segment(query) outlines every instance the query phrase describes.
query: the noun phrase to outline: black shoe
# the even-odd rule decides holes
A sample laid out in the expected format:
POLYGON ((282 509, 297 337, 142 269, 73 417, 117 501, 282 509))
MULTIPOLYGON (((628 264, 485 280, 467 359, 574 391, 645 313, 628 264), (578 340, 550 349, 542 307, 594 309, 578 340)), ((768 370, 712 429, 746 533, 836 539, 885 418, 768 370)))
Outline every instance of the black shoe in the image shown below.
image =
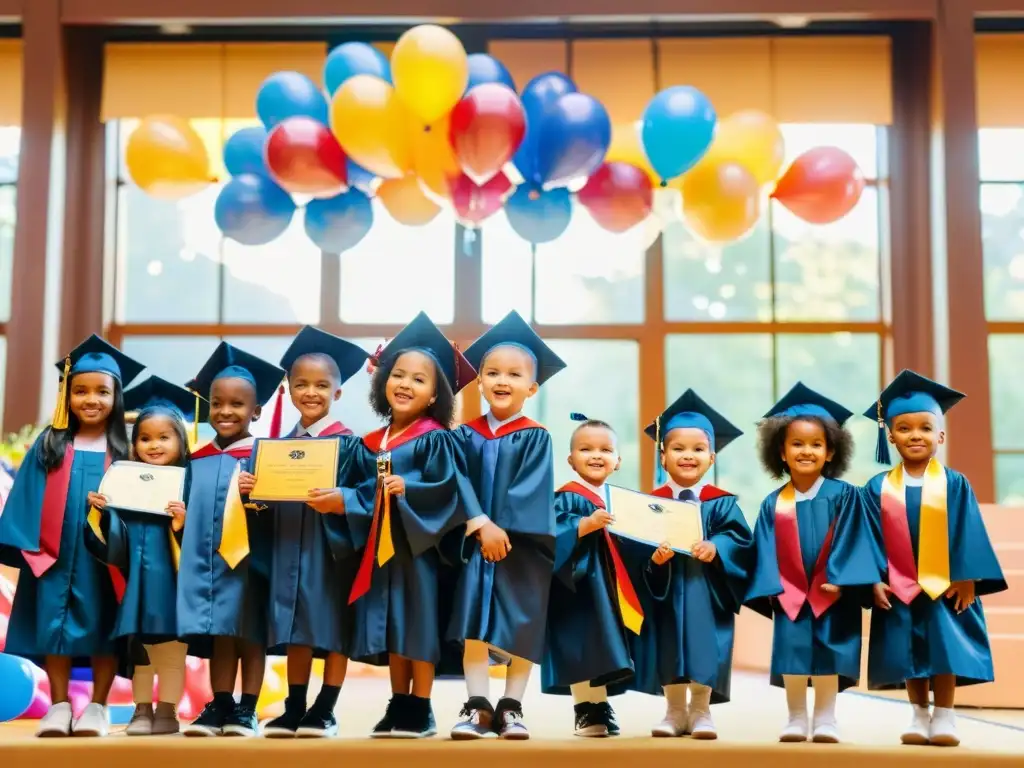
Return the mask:
POLYGON ((450 736, 453 740, 473 740, 497 737, 497 733, 494 729, 494 708, 485 697, 470 697, 464 705, 459 714, 462 719, 451 729, 450 736))
POLYGON ((296 732, 299 728, 306 714, 305 708, 289 707, 286 699, 285 711, 282 715, 267 722, 263 727, 263 735, 268 738, 291 738, 296 736, 296 732))
POLYGON ((238 704, 237 703, 233 710, 225 719, 223 727, 223 735, 230 736, 252 737, 258 735, 259 727, 257 715, 254 707, 238 704))
POLYGON ((621 731, 614 711, 610 704, 606 701, 595 705, 603 723, 606 725, 609 736, 615 736, 620 735, 621 731))
POLYGON ((195 720, 182 729, 183 735, 192 737, 201 736, 217 736, 222 735, 225 722, 229 711, 215 700, 209 702, 195 720))
POLYGON ((405 705, 400 711, 392 732, 392 737, 409 739, 430 737, 436 735, 437 730, 430 699, 414 696, 407 696, 405 705))
POLYGON ((526 740, 530 738, 529 732, 523 721, 523 712, 521 702, 510 698, 501 698, 495 708, 494 726, 500 738, 512 740, 526 740))
POLYGON ((582 737, 589 737, 594 738, 605 737, 609 735, 609 730, 596 703, 588 702, 583 702, 574 705, 575 717, 575 735, 582 737))
POLYGON ((381 719, 374 727, 370 735, 371 738, 391 738, 393 730, 397 721, 401 720, 401 711, 406 707, 406 701, 409 697, 408 694, 393 694, 388 704, 384 715, 381 719))
POLYGON ((338 723, 333 711, 325 714, 314 707, 302 718, 295 735, 300 738, 327 738, 336 736, 338 732, 338 723))

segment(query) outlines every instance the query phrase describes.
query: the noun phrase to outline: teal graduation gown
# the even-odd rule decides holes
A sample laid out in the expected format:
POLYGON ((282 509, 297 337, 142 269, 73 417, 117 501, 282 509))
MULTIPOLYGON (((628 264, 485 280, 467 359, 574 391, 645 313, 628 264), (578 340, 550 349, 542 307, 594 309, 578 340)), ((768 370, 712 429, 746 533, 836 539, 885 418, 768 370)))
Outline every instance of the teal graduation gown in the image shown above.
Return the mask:
MULTIPOLYGON (((942 597, 934 600, 922 591, 907 605, 893 594, 889 596, 891 610, 874 608, 872 612, 868 665, 868 688, 874 690, 905 688, 905 680, 928 678, 941 674, 955 674, 957 686, 990 682, 995 678, 982 601, 978 599, 962 613, 955 613, 955 600, 942 597)), ((977 597, 1005 590, 1007 585, 985 528, 976 497, 967 479, 955 470, 944 468, 947 482, 947 515, 950 549, 949 558, 951 582, 974 580, 977 597)), ((881 502, 882 483, 887 473, 883 472, 868 482, 864 489, 867 509, 880 553, 881 567, 887 570, 881 502)), ((905 485, 906 512, 913 550, 913 562, 917 563, 922 487, 905 485)))

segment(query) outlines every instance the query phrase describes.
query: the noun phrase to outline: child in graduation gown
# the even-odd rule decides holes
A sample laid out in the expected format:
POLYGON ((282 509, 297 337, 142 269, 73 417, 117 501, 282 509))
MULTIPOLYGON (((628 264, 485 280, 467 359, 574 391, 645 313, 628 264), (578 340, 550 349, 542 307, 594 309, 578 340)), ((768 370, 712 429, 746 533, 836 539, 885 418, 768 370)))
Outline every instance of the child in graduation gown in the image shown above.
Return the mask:
POLYGON ((768 495, 761 505, 754 532, 756 564, 746 600, 752 608, 775 622, 771 667, 771 684, 785 688, 790 719, 779 737, 782 742, 802 742, 808 739, 807 692, 809 677, 815 692, 812 734, 814 742, 833 743, 840 741, 834 708, 838 691, 856 685, 859 676, 862 627, 861 610, 879 573, 857 488, 838 479, 848 467, 853 447, 852 437, 843 425, 852 414, 842 406, 799 383, 767 413, 758 428, 761 463, 774 478, 789 478, 784 486, 768 495))
MULTIPOLYGON (((311 489, 308 503, 274 503, 267 508, 273 519, 268 626, 268 641, 271 655, 287 654, 289 689, 283 714, 263 725, 263 735, 271 738, 335 736, 339 727, 333 712, 346 674, 354 615, 347 602, 359 561, 351 543, 345 516, 323 512, 340 491, 333 489, 311 489), (307 709, 307 695, 313 657, 325 659, 323 683, 313 706, 307 709)), ((281 359, 281 365, 288 373, 288 389, 293 404, 300 413, 300 421, 286 437, 334 438, 342 440, 338 475, 344 474, 354 448, 351 430, 330 416, 331 405, 342 397, 341 385, 363 367, 369 355, 361 347, 308 325, 300 331, 281 359)), ((256 482, 253 474, 242 472, 239 480, 240 492, 246 498, 256 482)))
POLYGON ((283 370, 223 341, 188 386, 192 391, 209 395, 210 421, 217 435, 212 442, 192 453, 191 482, 186 505, 176 605, 179 637, 189 643, 190 654, 210 659, 210 680, 214 698, 183 732, 188 736, 254 736, 258 730, 256 703, 264 678, 266 639, 267 585, 269 550, 268 516, 246 510, 237 485, 242 462, 250 457, 254 441, 249 431, 251 422, 257 419, 285 376, 283 370), (241 661, 241 699, 236 703, 232 694, 241 661))
POLYGON ((112 636, 117 608, 117 594, 125 586, 118 571, 110 571, 88 553, 84 545, 83 529, 89 508, 87 496, 97 490, 108 463, 128 456, 122 391, 144 368, 96 336, 91 336, 57 365, 63 376, 52 425, 41 434, 25 456, 0 518, 0 562, 21 569, 7 630, 5 652, 37 661, 46 670, 53 704, 38 726, 39 736, 104 736, 110 729, 105 703, 118 666, 112 636), (72 667, 91 663, 93 675, 93 700, 73 723, 68 694, 72 667))
POLYGON ((889 464, 886 432, 900 455, 900 465, 871 479, 865 489, 869 516, 876 532, 884 580, 876 586, 869 645, 868 686, 874 690, 906 688, 913 709, 911 724, 901 737, 904 744, 958 746, 954 709, 955 687, 992 681, 995 676, 980 596, 1005 590, 1007 586, 969 482, 962 474, 942 465, 935 455, 945 438, 943 415, 965 396, 911 371, 902 371, 865 414, 879 423, 878 462, 889 464), (934 694, 934 710, 929 714, 929 690, 934 694))
POLYGON ((375 663, 384 655, 390 668, 392 696, 385 713, 370 735, 375 738, 421 738, 437 734, 430 699, 436 666, 440 660, 442 634, 439 588, 440 555, 437 547, 445 534, 480 513, 467 478, 456 435, 451 431, 455 394, 475 377, 475 369, 422 312, 379 353, 371 385, 370 402, 374 411, 388 423, 363 437, 353 456, 353 476, 367 478, 360 484, 342 488, 341 503, 323 510, 345 515, 354 548, 363 550, 349 599, 355 608, 355 630, 350 657, 375 663))
POLYGON ((668 473, 668 482, 653 491, 654 496, 678 499, 699 505, 705 540, 694 543, 691 556, 676 556, 666 543, 656 548, 622 539, 624 559, 635 583, 647 585, 640 592, 644 618, 640 633, 628 636, 636 674, 632 686, 635 690, 653 695, 664 694, 667 703, 665 719, 652 728, 652 737, 676 737, 688 734, 698 739, 718 738, 709 705, 729 701, 735 617, 741 605, 752 560, 750 529, 735 496, 714 486, 705 479, 719 452, 742 433, 690 389, 686 391, 644 430, 655 441, 661 467, 668 473))
MULTIPOLYGON (((121 570, 127 586, 119 607, 113 637, 127 645, 128 656, 134 663, 132 678, 135 711, 126 731, 128 735, 169 735, 180 731, 175 709, 184 691, 187 645, 177 640, 176 603, 177 566, 180 555, 179 535, 184 522, 185 506, 182 500, 169 500, 166 517, 111 508, 106 497, 93 493, 89 519, 85 529, 86 544, 100 560, 121 570), (153 711, 154 676, 159 682, 159 703, 153 711)), ((199 404, 195 419, 207 418, 208 405, 186 389, 153 376, 125 393, 125 408, 137 413, 132 434, 132 460, 159 466, 188 467, 189 447, 184 414, 199 404)))
POLYGON ((463 566, 457 582, 448 640, 464 644, 463 662, 468 698, 461 713, 464 719, 451 730, 452 739, 502 738, 527 739, 530 735, 523 721, 522 701, 533 665, 543 660, 549 591, 554 569, 554 484, 551 440, 546 428, 521 414, 525 401, 566 365, 514 310, 479 338, 466 351, 467 358, 478 370, 480 389, 490 408, 488 413, 458 429, 470 477, 484 513, 467 524, 462 550, 463 566), (504 695, 493 709, 489 699, 489 665, 491 652, 509 658, 504 695))
POLYGON ((632 676, 633 668, 626 637, 626 622, 638 629, 637 596, 625 570, 618 544, 605 528, 614 520, 606 507, 605 483, 621 464, 616 433, 609 424, 575 413, 570 416, 579 423, 571 437, 568 461, 576 477, 555 493, 556 533, 556 577, 552 582, 548 609, 546 647, 541 669, 543 693, 571 694, 574 702, 576 736, 599 737, 618 735, 619 728, 607 695, 625 692, 621 682, 632 676))

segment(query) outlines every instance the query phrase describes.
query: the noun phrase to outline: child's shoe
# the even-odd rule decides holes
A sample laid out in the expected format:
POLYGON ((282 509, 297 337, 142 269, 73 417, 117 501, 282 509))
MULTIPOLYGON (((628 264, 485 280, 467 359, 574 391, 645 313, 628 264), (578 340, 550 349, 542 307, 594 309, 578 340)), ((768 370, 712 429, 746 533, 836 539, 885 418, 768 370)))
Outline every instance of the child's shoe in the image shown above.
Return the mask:
POLYGON ((177 718, 176 705, 169 702, 159 702, 156 708, 152 729, 152 735, 172 735, 180 732, 180 724, 177 718))
POLYGON ((575 735, 582 737, 608 737, 609 729, 602 716, 602 712, 598 709, 599 705, 591 702, 585 702, 574 705, 575 719, 575 735))
POLYGON ((339 728, 337 720, 333 712, 321 712, 315 705, 302 717, 295 732, 295 736, 299 738, 329 738, 337 735, 339 728))
POLYGON ((814 722, 812 739, 813 743, 834 744, 840 742, 840 738, 837 724, 834 717, 816 717, 814 722))
POLYGON ((691 711, 689 714, 687 731, 694 739, 703 740, 713 740, 717 739, 717 732, 710 711, 691 711))
POLYGON ((595 706, 607 728, 609 736, 615 736, 620 735, 621 731, 614 711, 608 701, 599 703, 595 706))
POLYGON ((293 702, 289 699, 285 700, 285 710, 283 714, 266 722, 263 726, 263 735, 267 738, 292 738, 296 736, 296 732, 306 714, 306 704, 304 700, 300 702, 293 702))
POLYGON ((931 717, 928 706, 912 705, 912 719, 910 725, 901 735, 901 743, 908 745, 915 745, 921 746, 929 744, 929 733, 931 717))
POLYGON ((652 728, 651 733, 652 737, 678 737, 686 735, 689 717, 688 711, 685 707, 681 708, 674 708, 670 705, 667 710, 665 718, 658 724, 652 728))
POLYGON ((787 723, 780 735, 779 741, 785 743, 806 742, 808 739, 808 733, 809 727, 808 718, 806 713, 799 713, 795 714, 791 714, 787 723))
POLYGON ((952 708, 946 708, 934 707, 930 723, 928 743, 935 746, 954 747, 959 746, 960 740, 957 734, 955 713, 952 708))
POLYGON ((71 735, 73 713, 70 703, 65 701, 52 704, 48 711, 40 721, 36 734, 39 737, 62 737, 71 735))
POLYGON ((154 717, 153 705, 150 703, 137 704, 129 724, 126 729, 126 735, 131 736, 144 736, 153 734, 154 717))
POLYGON ((519 701, 509 698, 501 698, 495 709, 494 724, 500 738, 510 740, 526 740, 530 738, 529 732, 523 721, 522 705, 519 701))
POLYGON ((460 715, 463 719, 452 728, 450 735, 453 740, 472 740, 488 738, 496 738, 498 734, 494 727, 494 709, 488 700, 483 697, 470 697, 461 710, 460 715))
POLYGON ((188 737, 205 737, 222 735, 225 722, 231 710, 221 704, 218 700, 214 699, 207 704, 197 718, 182 730, 183 734, 188 737))
POLYGON ((410 739, 433 737, 437 733, 436 722, 432 713, 431 699, 411 695, 406 697, 406 703, 399 713, 391 732, 392 737, 410 739))
POLYGON ((107 735, 109 731, 109 715, 106 706, 92 701, 84 709, 80 717, 72 724, 72 732, 74 736, 89 737, 102 737, 107 735))
POLYGON ((224 721, 223 730, 223 736, 250 737, 258 736, 259 726, 257 715, 254 707, 238 703, 224 721))
POLYGON ((370 735, 371 738, 391 738, 393 730, 396 724, 402 717, 402 713, 406 706, 406 701, 410 696, 407 694, 401 694, 395 693, 389 701, 384 715, 373 728, 370 735))

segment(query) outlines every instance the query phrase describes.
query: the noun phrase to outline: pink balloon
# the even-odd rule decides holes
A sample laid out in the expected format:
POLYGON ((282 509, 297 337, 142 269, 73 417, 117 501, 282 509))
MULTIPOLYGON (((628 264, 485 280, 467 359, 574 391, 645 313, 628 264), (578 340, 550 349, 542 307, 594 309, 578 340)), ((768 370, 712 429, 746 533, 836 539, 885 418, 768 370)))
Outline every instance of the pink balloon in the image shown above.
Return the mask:
POLYGON ((90 702, 92 698, 92 686, 91 682, 83 681, 71 681, 69 685, 69 699, 74 714, 77 718, 90 702))
POLYGON ((113 683, 108 699, 108 704, 114 705, 123 704, 130 704, 134 702, 134 699, 131 680, 120 677, 116 677, 113 683))
POLYGON ((178 706, 178 715, 180 719, 187 720, 193 719, 198 715, 200 710, 194 704, 188 692, 185 692, 178 706))
POLYGON ((48 693, 37 688, 32 701, 27 710, 21 715, 19 719, 40 719, 46 714, 50 707, 52 702, 48 693))

